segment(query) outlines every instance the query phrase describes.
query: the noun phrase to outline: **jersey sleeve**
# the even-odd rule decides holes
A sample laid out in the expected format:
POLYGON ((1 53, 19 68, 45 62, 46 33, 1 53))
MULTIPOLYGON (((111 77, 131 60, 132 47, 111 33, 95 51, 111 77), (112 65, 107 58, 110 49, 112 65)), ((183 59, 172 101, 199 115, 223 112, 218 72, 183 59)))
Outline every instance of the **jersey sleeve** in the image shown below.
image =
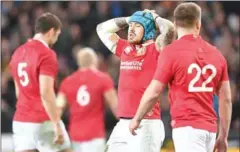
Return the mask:
POLYGON ((58 69, 58 65, 56 55, 52 54, 49 52, 50 53, 45 53, 47 54, 43 56, 39 66, 39 73, 45 75, 51 76, 55 78, 57 74, 58 69))
POLYGON ((229 80, 228 71, 227 63, 225 59, 224 58, 223 71, 221 77, 221 81, 225 81, 229 80))
POLYGON ((171 51, 164 48, 161 54, 159 55, 158 60, 158 64, 155 72, 154 77, 153 79, 157 80, 164 84, 166 84, 172 79, 173 75, 173 70, 171 69, 173 69, 172 65, 173 67, 173 62, 172 58, 174 58, 170 55, 169 51, 171 51))
POLYGON ((109 91, 109 90, 114 88, 114 83, 110 76, 106 74, 103 78, 103 82, 102 80, 103 84, 103 92, 105 92, 109 91))
POLYGON ((127 41, 122 39, 119 39, 117 43, 116 54, 118 57, 121 57, 123 50, 127 43, 127 41))

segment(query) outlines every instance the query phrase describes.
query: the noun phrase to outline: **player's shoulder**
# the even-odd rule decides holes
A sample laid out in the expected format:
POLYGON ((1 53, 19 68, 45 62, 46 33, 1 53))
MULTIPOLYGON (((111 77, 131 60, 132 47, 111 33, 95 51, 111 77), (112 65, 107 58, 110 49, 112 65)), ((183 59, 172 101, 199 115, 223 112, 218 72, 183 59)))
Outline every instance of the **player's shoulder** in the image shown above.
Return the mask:
POLYGON ((111 77, 108 73, 97 70, 95 72, 98 78, 101 80, 111 79, 111 77))
POLYGON ((118 47, 122 47, 131 46, 131 44, 125 39, 119 38, 118 42, 117 40, 117 45, 118 47))
POLYGON ((23 51, 26 50, 26 44, 28 43, 25 43, 16 48, 11 57, 11 62, 10 63, 14 61, 14 60, 18 60, 20 56, 20 53, 21 55, 23 51))
POLYGON ((44 48, 41 52, 40 50, 41 54, 41 55, 46 56, 44 55, 48 56, 51 56, 55 58, 57 57, 55 56, 57 56, 55 51, 50 48, 44 47, 44 48))
POLYGON ((217 51, 214 53, 218 53, 219 51, 216 46, 215 46, 211 44, 205 40, 203 40, 205 44, 205 46, 206 46, 208 50, 215 51, 217 51))
POLYGON ((157 51, 156 45, 154 41, 151 41, 151 42, 144 44, 142 44, 143 48, 144 46, 149 50, 157 51))
POLYGON ((118 43, 121 43, 130 44, 126 39, 119 38, 118 43))
POLYGON ((214 58, 220 58, 221 60, 222 62, 222 60, 225 61, 225 58, 219 49, 215 46, 206 41, 205 42, 207 49, 208 50, 212 52, 210 53, 212 53, 214 58))
POLYGON ((71 75, 67 76, 62 80, 61 84, 65 86, 66 84, 70 84, 74 76, 74 73, 76 72, 72 73, 71 75))
POLYGON ((27 43, 26 43, 28 47, 30 47, 35 48, 33 49, 37 51, 35 52, 39 54, 37 55, 44 56, 50 56, 48 55, 55 57, 56 55, 56 53, 48 46, 47 46, 38 40, 30 39, 30 41, 29 39, 27 43))
POLYGON ((164 54, 162 53, 169 55, 167 56, 172 56, 176 54, 176 52, 179 52, 177 51, 179 46, 179 42, 177 41, 173 41, 172 43, 166 46, 162 49, 161 54, 164 54))

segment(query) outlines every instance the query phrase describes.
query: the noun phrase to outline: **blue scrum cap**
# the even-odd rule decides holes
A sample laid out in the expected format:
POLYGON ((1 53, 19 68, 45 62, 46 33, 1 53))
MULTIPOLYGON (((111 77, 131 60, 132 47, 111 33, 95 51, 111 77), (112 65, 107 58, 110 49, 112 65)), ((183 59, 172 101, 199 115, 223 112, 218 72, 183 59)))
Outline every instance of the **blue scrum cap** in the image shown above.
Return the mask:
POLYGON ((130 18, 129 22, 136 22, 140 24, 144 27, 144 32, 143 41, 153 39, 155 34, 155 24, 154 19, 151 13, 142 11, 138 11, 134 13, 130 18))

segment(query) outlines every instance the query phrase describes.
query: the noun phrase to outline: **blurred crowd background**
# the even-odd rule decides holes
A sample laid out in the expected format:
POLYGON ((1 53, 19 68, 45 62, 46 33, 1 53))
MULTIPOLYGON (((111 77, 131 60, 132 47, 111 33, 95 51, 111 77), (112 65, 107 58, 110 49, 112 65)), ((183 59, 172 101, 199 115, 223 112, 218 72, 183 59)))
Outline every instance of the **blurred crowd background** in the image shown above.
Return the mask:
MULTIPOLYGON (((100 60, 100 70, 107 72, 111 75, 114 80, 116 89, 118 85, 119 67, 119 59, 110 53, 106 47, 102 43, 98 37, 95 30, 97 24, 111 18, 122 16, 129 16, 137 10, 150 9, 154 9, 161 16, 172 20, 173 10, 179 2, 164 1, 160 2, 154 2, 146 1, 139 2, 135 1, 131 2, 120 2, 116 1, 108 2, 80 2, 76 1, 62 2, 33 2, 27 1, 23 2, 17 1, 5 1, 1 3, 1 133, 11 133, 12 118, 15 110, 16 99, 15 98, 13 82, 8 68, 8 64, 12 54, 17 47, 33 36, 34 22, 36 18, 45 12, 51 12, 57 15, 63 23, 63 29, 58 41, 53 47, 58 56, 59 66, 59 73, 57 81, 59 86, 60 81, 77 69, 76 63, 74 59, 74 54, 75 50, 83 46, 89 46, 95 49, 99 56, 100 60)), ((218 47, 227 60, 232 92, 233 106, 232 122, 229 140, 231 146, 238 146, 239 140, 240 118, 239 112, 240 108, 240 99, 239 91, 240 87, 239 48, 239 16, 238 12, 239 2, 213 2, 202 1, 197 3, 202 7, 202 23, 201 36, 208 41, 218 47)), ((166 138, 164 147, 170 150, 172 146, 169 110, 169 105, 166 92, 161 101, 161 106, 163 119, 166 131, 166 138)), ((107 139, 117 121, 115 119, 106 108, 106 119, 107 139)), ((126 31, 119 32, 122 38, 126 38, 126 31)), ((64 118, 64 122, 68 125, 67 113, 64 118)))

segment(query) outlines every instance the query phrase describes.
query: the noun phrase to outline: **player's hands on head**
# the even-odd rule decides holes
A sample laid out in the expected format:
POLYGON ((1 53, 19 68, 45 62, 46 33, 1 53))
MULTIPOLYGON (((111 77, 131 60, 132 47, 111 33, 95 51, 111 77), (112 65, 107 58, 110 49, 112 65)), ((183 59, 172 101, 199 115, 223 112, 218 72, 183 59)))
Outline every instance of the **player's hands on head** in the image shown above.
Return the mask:
POLYGON ((227 152, 228 145, 227 138, 224 138, 218 137, 215 144, 214 151, 215 152, 227 152))
POLYGON ((155 13, 157 11, 154 10, 144 9, 144 12, 155 13))
POLYGON ((62 129, 60 125, 60 123, 56 123, 55 125, 54 123, 54 132, 55 136, 54 141, 55 144, 62 145, 64 142, 64 135, 62 129))
POLYGON ((137 135, 135 131, 141 127, 139 126, 141 121, 136 120, 138 119, 133 118, 130 123, 129 128, 130 131, 132 135, 135 135, 133 136, 137 135))
POLYGON ((157 11, 154 10, 144 9, 144 13, 145 12, 151 13, 154 19, 156 29, 158 30, 159 28, 156 22, 156 18, 160 16, 155 12, 157 11))

